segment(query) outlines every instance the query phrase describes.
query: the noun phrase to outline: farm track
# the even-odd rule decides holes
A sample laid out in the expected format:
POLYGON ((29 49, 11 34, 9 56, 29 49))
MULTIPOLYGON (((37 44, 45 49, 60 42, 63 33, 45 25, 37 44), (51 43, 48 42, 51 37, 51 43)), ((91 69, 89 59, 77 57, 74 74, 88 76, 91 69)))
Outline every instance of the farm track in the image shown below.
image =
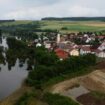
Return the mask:
POLYGON ((98 70, 94 71, 91 73, 87 75, 71 79, 57 84, 52 87, 51 91, 54 93, 61 93, 78 84, 81 85, 90 90, 99 91, 105 92, 105 72, 102 71, 104 70, 100 71, 102 70, 98 70))

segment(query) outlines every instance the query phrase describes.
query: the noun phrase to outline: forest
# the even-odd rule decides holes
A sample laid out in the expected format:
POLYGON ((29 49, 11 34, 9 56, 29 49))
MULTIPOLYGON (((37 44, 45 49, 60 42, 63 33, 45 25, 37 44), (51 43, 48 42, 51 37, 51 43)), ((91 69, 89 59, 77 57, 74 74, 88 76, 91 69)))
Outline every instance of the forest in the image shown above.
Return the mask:
POLYGON ((53 21, 51 20, 60 21, 105 21, 105 17, 64 17, 60 18, 54 17, 44 17, 46 18, 42 18, 42 20, 50 20, 53 21))

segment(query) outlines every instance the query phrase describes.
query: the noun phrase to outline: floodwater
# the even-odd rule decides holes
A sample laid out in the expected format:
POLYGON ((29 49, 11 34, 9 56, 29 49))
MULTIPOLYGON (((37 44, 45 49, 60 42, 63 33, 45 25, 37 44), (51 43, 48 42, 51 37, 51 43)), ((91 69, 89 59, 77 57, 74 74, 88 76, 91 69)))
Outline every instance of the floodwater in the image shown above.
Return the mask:
MULTIPOLYGON (((0 64, 0 69, 1 67, 0 72, 0 100, 1 100, 7 97, 11 94, 16 90, 21 87, 22 84, 24 80, 27 76, 28 75, 28 71, 26 70, 27 68, 27 62, 24 63, 22 67, 19 67, 19 60, 17 59, 15 66, 11 68, 11 70, 8 69, 8 63, 6 62, 5 66, 4 64, 0 64)), ((2 38, 2 42, 1 42, 0 46, 3 46, 5 49, 9 47, 8 46, 6 42, 6 38, 2 38)), ((5 54, 3 54, 4 56, 5 58, 5 54)))

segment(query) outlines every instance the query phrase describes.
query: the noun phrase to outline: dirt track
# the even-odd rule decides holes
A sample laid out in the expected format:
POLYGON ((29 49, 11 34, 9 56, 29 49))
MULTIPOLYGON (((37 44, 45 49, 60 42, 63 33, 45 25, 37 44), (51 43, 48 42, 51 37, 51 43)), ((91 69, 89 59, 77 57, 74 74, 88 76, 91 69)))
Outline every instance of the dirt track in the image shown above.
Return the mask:
POLYGON ((99 91, 105 92, 105 74, 104 70, 100 71, 102 70, 97 70, 87 75, 71 79, 57 84, 52 87, 51 91, 54 93, 61 93, 74 86, 78 84, 79 84, 90 90, 99 91))

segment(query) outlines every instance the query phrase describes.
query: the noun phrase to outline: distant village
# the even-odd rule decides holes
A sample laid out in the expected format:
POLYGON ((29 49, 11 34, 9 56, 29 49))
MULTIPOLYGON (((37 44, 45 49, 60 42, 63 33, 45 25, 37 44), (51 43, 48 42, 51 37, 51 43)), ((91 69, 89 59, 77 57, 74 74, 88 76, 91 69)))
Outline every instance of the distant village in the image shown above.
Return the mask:
MULTIPOLYGON (((48 36, 43 36, 43 38, 41 38, 40 35, 38 39, 35 39, 34 44, 37 46, 35 47, 40 47, 44 45, 46 49, 47 48, 50 51, 52 51, 52 49, 61 60, 68 58, 70 56, 77 56, 90 53, 93 54, 94 54, 98 57, 103 58, 105 58, 105 35, 97 35, 94 33, 89 32, 87 33, 80 33, 74 34, 76 33, 72 33, 65 35, 63 35, 59 33, 58 34, 50 33, 50 35, 48 36)), ((33 44, 31 43, 27 46, 31 46, 33 44)))

